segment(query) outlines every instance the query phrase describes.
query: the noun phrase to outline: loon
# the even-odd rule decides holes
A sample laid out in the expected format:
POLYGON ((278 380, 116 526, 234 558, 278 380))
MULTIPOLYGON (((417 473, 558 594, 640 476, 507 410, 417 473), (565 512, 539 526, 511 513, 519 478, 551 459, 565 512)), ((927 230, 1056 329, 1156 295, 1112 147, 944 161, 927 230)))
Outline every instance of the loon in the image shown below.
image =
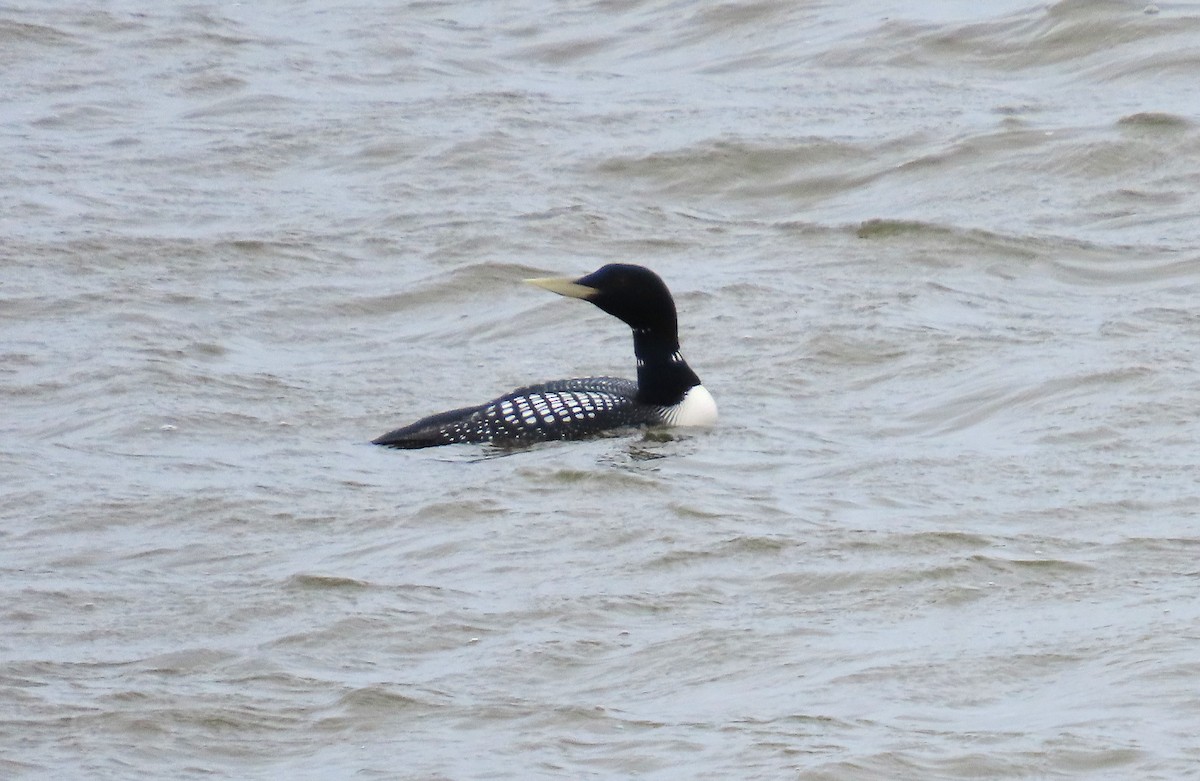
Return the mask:
POLYGON ((716 403, 680 353, 675 302, 660 276, 644 267, 627 264, 610 264, 578 279, 551 277, 525 280, 532 284, 564 296, 586 300, 631 326, 637 363, 637 381, 605 376, 561 380, 523 387, 481 405, 434 414, 372 440, 374 444, 403 450, 462 443, 522 444, 543 441, 583 438, 610 429, 633 426, 711 426, 717 419, 716 403))

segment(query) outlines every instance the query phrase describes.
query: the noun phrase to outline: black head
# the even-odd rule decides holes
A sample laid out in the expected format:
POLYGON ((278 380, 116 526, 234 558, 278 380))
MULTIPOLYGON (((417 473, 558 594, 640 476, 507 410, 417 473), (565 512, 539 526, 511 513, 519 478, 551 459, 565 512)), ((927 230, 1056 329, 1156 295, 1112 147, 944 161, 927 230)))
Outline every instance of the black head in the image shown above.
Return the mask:
POLYGON ((633 329, 634 352, 638 359, 638 398, 641 402, 667 406, 679 403, 688 389, 701 382, 680 355, 675 303, 667 287, 655 273, 643 267, 629 264, 609 264, 579 279, 549 278, 527 280, 532 283, 562 295, 589 301, 607 313, 623 321, 633 329))
POLYGON ((664 331, 673 335, 677 329, 677 317, 674 301, 666 285, 659 276, 647 268, 630 264, 608 264, 594 272, 573 281, 571 291, 564 294, 585 299, 637 330, 664 331))

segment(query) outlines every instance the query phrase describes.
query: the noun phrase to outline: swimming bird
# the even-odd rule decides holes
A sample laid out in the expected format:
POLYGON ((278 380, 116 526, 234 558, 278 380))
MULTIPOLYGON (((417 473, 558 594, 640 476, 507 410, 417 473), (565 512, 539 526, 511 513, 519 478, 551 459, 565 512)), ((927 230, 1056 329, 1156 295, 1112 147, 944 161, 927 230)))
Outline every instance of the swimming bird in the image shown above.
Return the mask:
POLYGON ((459 443, 523 444, 532 442, 583 438, 610 429, 632 426, 711 426, 717 419, 716 403, 680 353, 675 302, 663 280, 647 268, 628 264, 610 264, 578 279, 552 277, 525 280, 532 284, 563 296, 585 300, 631 326, 637 365, 637 381, 607 376, 567 379, 522 387, 483 404, 434 414, 374 439, 373 444, 395 448, 412 449, 459 443))

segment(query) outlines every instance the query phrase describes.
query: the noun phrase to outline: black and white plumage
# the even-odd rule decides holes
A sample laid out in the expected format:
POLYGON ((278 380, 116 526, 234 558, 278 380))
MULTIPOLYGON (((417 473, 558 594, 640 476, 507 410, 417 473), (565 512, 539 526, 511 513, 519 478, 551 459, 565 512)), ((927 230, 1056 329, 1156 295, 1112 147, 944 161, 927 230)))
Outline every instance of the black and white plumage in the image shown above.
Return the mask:
POLYGON ((562 380, 523 387, 484 404, 435 414, 376 438, 372 444, 408 449, 459 443, 519 443, 582 438, 610 429, 639 425, 702 426, 714 424, 717 414, 715 402, 679 352, 677 317, 674 301, 662 280, 647 268, 626 264, 610 264, 580 279, 544 278, 526 281, 561 295, 587 300, 629 325, 633 332, 638 381, 611 377, 593 377, 562 380))

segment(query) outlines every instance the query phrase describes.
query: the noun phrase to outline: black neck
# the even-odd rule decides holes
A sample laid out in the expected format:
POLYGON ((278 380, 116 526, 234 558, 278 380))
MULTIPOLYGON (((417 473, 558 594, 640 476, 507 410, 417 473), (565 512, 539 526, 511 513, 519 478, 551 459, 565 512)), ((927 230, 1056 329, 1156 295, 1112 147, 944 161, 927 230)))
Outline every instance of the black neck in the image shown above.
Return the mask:
POLYGON ((679 351, 678 337, 675 333, 665 334, 660 331, 648 329, 635 329, 633 333, 635 355, 637 359, 638 389, 638 401, 643 403, 669 406, 680 402, 688 389, 700 384, 699 378, 686 363, 679 351))

